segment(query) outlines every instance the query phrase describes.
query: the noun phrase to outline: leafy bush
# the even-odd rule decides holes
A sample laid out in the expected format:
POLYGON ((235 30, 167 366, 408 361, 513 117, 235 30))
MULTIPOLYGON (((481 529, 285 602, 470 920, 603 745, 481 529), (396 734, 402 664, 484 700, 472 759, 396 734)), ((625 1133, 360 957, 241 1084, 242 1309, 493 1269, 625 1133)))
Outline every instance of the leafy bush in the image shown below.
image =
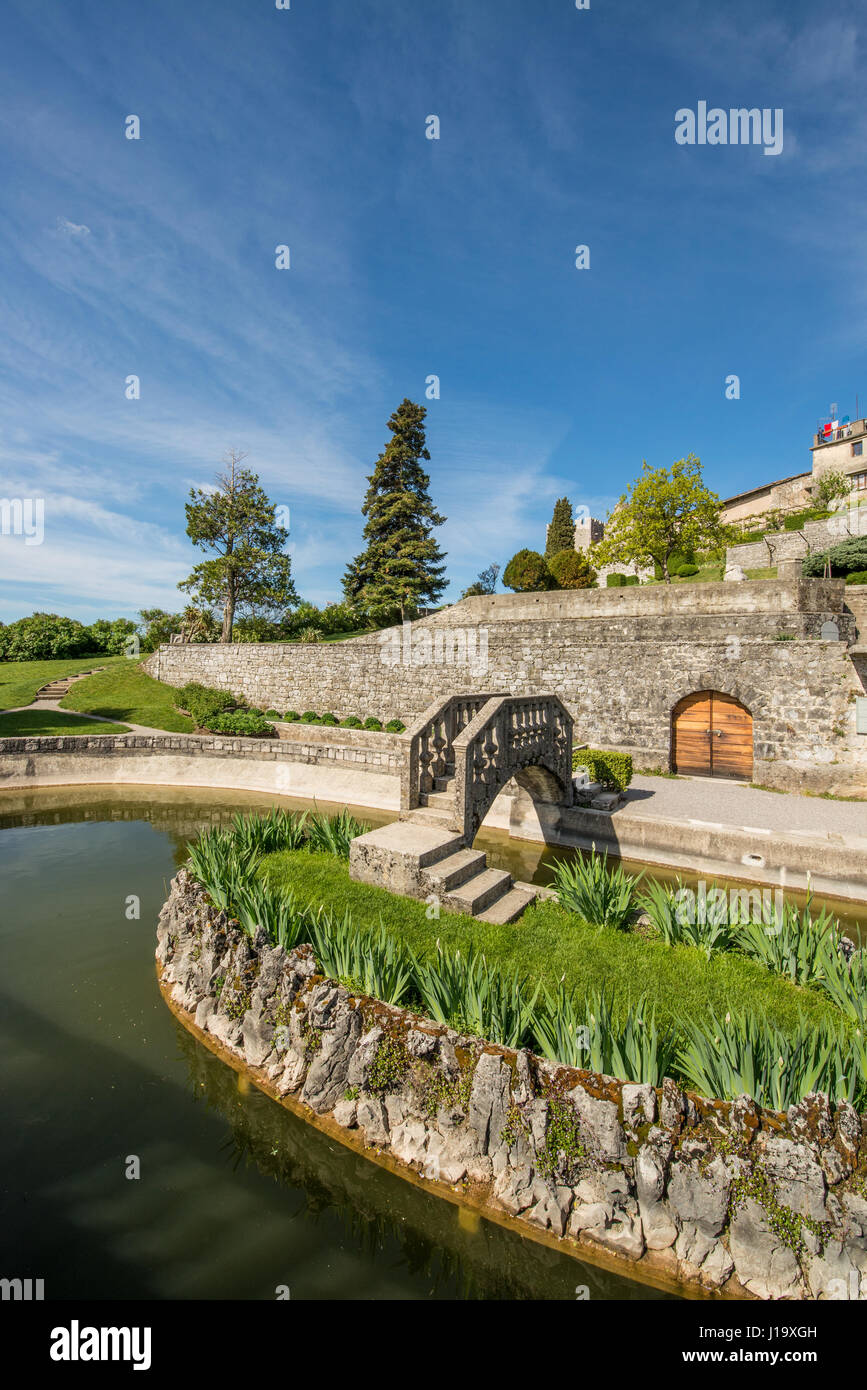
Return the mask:
POLYGON ((253 737, 273 737, 275 732, 272 724, 259 710, 243 709, 216 713, 208 718, 202 726, 214 732, 253 737))
POLYGON ((405 731, 406 727, 402 721, 398 719, 392 719, 385 724, 385 731, 395 733, 399 733, 405 731))
POLYGON ((699 572, 699 566, 691 563, 685 563, 680 565, 675 572, 677 576, 684 578, 693 576, 699 572))
POLYGON ((846 576, 846 583, 850 584, 867 585, 867 569, 860 571, 853 571, 846 576))
POLYGON ((824 573, 826 559, 830 558, 832 576, 837 577, 844 577, 853 572, 863 572, 867 567, 867 536, 857 536, 849 539, 821 553, 809 556, 803 563, 803 574, 808 577, 821 577, 824 573))
POLYGON ((332 712, 327 712, 322 715, 319 722, 323 725, 328 726, 337 726, 339 722, 336 716, 332 712))
POLYGON ((362 727, 366 730, 377 731, 382 731, 383 727, 382 722, 378 719, 374 717, 369 717, 364 720, 362 727))
POLYGON ((596 579, 596 573, 592 568, 585 553, 573 549, 560 550, 547 562, 558 589, 575 590, 591 587, 596 579))
POLYGON ((280 715, 278 711, 274 709, 269 709, 265 711, 266 717, 270 719, 279 719, 280 715))
POLYGON ((283 718, 283 722, 297 722, 300 718, 299 714, 293 710, 289 710, 284 713, 283 718))
POLYGON ((596 782, 608 789, 624 792, 630 783, 633 775, 633 763, 631 755, 621 752, 585 749, 573 749, 572 760, 573 770, 582 766, 586 767, 591 781, 596 782))
POLYGON ((543 556, 534 550, 522 549, 515 554, 505 568, 502 581, 504 586, 518 592, 546 591, 556 587, 556 583, 543 556))
POLYGON ((176 708, 187 712, 193 719, 196 726, 200 728, 211 728, 213 719, 230 710, 236 709, 240 703, 232 693, 207 687, 197 682, 189 682, 175 691, 173 699, 176 708))
POLYGON ((318 643, 323 641, 323 637, 322 633, 318 628, 312 627, 306 627, 299 632, 299 640, 303 643, 318 643))
POLYGON ((617 572, 607 575, 606 582, 607 587, 622 587, 635 586, 639 585, 639 577, 636 575, 632 575, 617 572))
POLYGON ((609 870, 607 851, 600 855, 594 849, 591 854, 571 861, 557 860, 552 867, 553 884, 560 902, 567 910, 575 912, 591 925, 623 928, 634 910, 636 892, 640 879, 627 874, 622 865, 609 870))
POLYGON ((826 507, 810 507, 786 516, 783 523, 784 530, 788 532, 800 531, 807 522, 824 519, 831 515, 826 507))
POLYGON ((318 722, 318 715, 313 711, 307 710, 300 717, 300 722, 311 724, 318 722))
POLYGON ((345 717, 341 722, 341 727, 352 728, 362 728, 362 723, 361 719, 353 715, 345 717))
POLYGON ((25 661, 72 657, 100 650, 93 645, 94 640, 89 629, 76 620, 49 613, 35 613, 0 628, 0 659, 11 661, 25 661))

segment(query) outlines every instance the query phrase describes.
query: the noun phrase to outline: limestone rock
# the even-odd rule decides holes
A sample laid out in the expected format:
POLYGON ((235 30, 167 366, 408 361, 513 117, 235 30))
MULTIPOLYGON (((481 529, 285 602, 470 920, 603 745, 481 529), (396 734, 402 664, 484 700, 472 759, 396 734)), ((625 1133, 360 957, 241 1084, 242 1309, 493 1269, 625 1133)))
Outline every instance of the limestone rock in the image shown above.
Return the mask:
POLYGON ((797 1258, 792 1251, 772 1231, 761 1206, 751 1198, 747 1198, 734 1214, 729 1231, 729 1247, 737 1276, 747 1289, 761 1298, 772 1300, 798 1298, 804 1290, 797 1258))
POLYGON ((581 1138, 586 1148, 602 1161, 613 1163, 620 1162, 626 1154, 626 1147, 617 1107, 612 1101, 591 1097, 581 1086, 575 1086, 567 1096, 576 1110, 581 1138))

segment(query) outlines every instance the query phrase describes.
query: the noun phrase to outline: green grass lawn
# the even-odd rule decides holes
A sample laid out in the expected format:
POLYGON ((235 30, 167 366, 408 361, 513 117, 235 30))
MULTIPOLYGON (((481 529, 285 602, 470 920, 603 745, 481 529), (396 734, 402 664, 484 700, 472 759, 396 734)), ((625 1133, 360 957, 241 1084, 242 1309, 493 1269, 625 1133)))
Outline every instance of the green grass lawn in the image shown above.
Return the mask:
POLYGON ((591 927, 550 899, 530 907, 516 923, 497 927, 460 914, 443 913, 438 920, 427 920, 425 904, 349 878, 347 863, 328 854, 298 851, 267 856, 260 872, 274 885, 293 889, 302 903, 321 904, 341 915, 348 907, 358 927, 377 929, 381 920, 388 931, 422 957, 434 958, 438 938, 445 949, 465 948, 472 942, 489 960, 554 988, 561 976, 584 997, 601 988, 612 989, 620 1009, 646 993, 660 1023, 688 1017, 705 1018, 710 1008, 722 1017, 729 1008, 748 1009, 785 1029, 796 1025, 799 1019, 841 1021, 837 1009, 824 997, 770 974, 764 967, 733 952, 721 953, 707 961, 699 948, 670 946, 634 933, 591 927))
POLYGON ((31 737, 43 736, 108 734, 129 732, 128 726, 118 723, 102 723, 57 710, 45 709, 35 709, 0 713, 0 738, 31 737))
POLYGON ((97 654, 71 658, 25 662, 11 661, 0 662, 0 710, 7 710, 31 703, 40 688, 57 678, 116 663, 125 659, 97 654))
POLYGON ((106 659, 107 669, 75 684, 61 703, 64 708, 173 732, 192 732, 193 720, 175 710, 173 703, 174 689, 152 678, 143 671, 138 660, 119 657, 106 659))

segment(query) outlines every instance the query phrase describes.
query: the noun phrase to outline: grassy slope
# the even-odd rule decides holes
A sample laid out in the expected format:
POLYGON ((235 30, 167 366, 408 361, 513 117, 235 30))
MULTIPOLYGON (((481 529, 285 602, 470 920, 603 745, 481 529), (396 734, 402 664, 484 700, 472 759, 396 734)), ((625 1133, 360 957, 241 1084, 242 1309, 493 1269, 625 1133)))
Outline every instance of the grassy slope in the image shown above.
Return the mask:
POLYGON ((100 715, 109 718, 174 732, 190 732, 193 728, 192 720, 176 711, 173 704, 174 689, 150 677, 142 670, 139 661, 120 656, 105 671, 76 683, 61 703, 64 708, 100 715))
POLYGON ((583 995, 600 988, 612 988, 619 1003, 646 993, 661 1022, 687 1016, 704 1017, 710 1008, 722 1016, 729 1007, 748 1008, 784 1028, 796 1023, 800 1014, 812 1020, 829 1019, 839 1023, 839 1012, 823 998, 768 973, 762 966, 730 952, 718 955, 707 962, 699 949, 680 946, 672 948, 635 934, 591 927, 550 900, 530 908, 515 925, 495 926, 462 915, 443 913, 439 920, 427 921, 425 905, 349 879, 347 863, 328 855, 303 851, 274 854, 264 861, 263 872, 272 884, 293 888, 302 902, 321 903, 340 914, 349 907, 358 926, 377 928, 381 919, 388 931, 422 956, 434 956, 438 938, 445 948, 465 948, 471 942, 511 973, 516 969, 534 980, 540 977, 552 988, 562 976, 583 995))
POLYGON ((108 734, 129 732, 128 726, 118 723, 102 723, 56 710, 41 710, 37 709, 8 713, 0 713, 0 738, 60 736, 69 734, 78 735, 108 734))
POLYGON ((28 704, 35 698, 37 691, 52 680, 100 666, 108 666, 125 658, 96 655, 39 661, 16 662, 0 662, 0 709, 5 710, 28 704))

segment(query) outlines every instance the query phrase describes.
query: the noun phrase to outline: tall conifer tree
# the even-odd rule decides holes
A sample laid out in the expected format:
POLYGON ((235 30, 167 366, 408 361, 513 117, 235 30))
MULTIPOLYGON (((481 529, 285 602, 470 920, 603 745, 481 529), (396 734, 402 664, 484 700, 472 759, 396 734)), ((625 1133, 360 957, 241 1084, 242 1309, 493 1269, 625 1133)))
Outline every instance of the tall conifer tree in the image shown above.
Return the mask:
POLYGON ((436 602, 446 587, 444 557, 431 531, 447 519, 436 511, 429 495, 429 478, 419 460, 431 460, 425 441, 425 408, 405 398, 387 423, 392 435, 373 468, 362 510, 367 519, 363 534, 367 548, 350 563, 342 581, 347 600, 375 618, 387 620, 399 614, 401 621, 415 613, 422 602, 436 602))
POLYGON ((575 548, 575 541, 574 536, 575 526, 571 502, 566 496, 556 501, 551 522, 548 529, 545 552, 545 557, 549 559, 564 550, 570 550, 575 548))

